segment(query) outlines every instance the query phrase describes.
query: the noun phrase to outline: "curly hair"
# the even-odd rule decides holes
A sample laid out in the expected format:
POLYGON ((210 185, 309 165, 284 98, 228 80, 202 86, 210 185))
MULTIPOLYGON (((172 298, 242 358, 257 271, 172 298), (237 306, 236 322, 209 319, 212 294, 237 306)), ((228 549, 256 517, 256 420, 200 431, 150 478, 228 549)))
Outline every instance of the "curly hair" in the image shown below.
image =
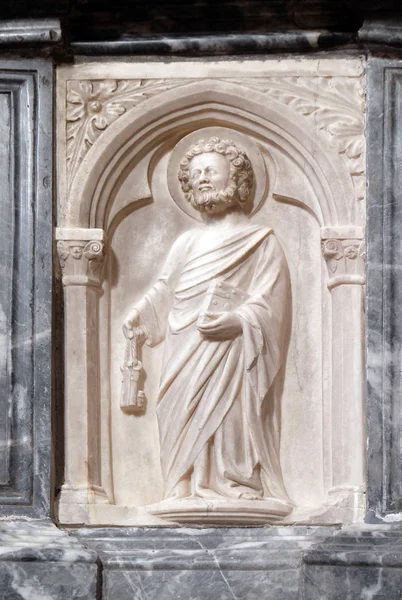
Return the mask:
POLYGON ((230 178, 235 184, 239 202, 242 204, 246 203, 250 196, 254 182, 254 175, 252 166, 246 154, 243 150, 238 149, 233 141, 216 137, 212 137, 207 140, 201 139, 190 147, 180 164, 180 169, 178 173, 178 177, 183 191, 187 200, 191 202, 193 191, 190 182, 189 164, 192 158, 203 153, 215 152, 226 157, 230 164, 230 178))

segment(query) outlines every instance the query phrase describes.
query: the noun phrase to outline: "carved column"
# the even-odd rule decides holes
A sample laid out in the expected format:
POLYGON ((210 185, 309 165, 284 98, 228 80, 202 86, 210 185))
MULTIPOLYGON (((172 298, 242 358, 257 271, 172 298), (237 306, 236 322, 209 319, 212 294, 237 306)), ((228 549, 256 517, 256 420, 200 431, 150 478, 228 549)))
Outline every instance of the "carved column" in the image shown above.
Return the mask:
MULTIPOLYGON (((64 522, 77 522, 77 510, 70 505, 83 505, 109 501, 101 485, 100 464, 100 392, 99 369, 99 323, 98 306, 102 285, 104 254, 104 231, 100 229, 56 229, 56 235, 58 252, 62 273, 62 281, 64 289, 65 319, 64 357, 65 368, 65 480, 59 499, 59 521, 64 522)), ((85 519, 85 510, 82 506, 82 518, 85 519)))
POLYGON ((365 258, 363 228, 355 226, 340 226, 321 229, 322 250, 328 271, 328 288, 331 294, 331 311, 332 333, 331 378, 332 394, 331 403, 327 411, 327 425, 325 432, 325 441, 328 451, 326 463, 326 480, 330 502, 353 513, 348 518, 357 516, 363 510, 364 476, 364 423, 363 400, 365 375, 364 364, 363 288, 365 281, 365 258))

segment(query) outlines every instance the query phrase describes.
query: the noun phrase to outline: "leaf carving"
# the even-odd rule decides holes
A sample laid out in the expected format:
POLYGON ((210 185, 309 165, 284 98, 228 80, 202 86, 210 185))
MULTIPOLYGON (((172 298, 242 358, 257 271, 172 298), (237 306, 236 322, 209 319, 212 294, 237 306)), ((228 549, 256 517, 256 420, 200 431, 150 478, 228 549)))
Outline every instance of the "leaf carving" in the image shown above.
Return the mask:
MULTIPOLYGON (((329 142, 336 147, 338 152, 346 164, 355 187, 357 198, 362 200, 365 194, 364 171, 365 157, 363 104, 364 100, 364 90, 361 77, 325 77, 321 76, 309 77, 288 77, 249 78, 241 80, 241 85, 257 90, 274 98, 278 101, 288 106, 306 118, 314 120, 314 126, 324 134, 329 142)), ((227 81, 239 84, 239 79, 227 79, 227 81)))
MULTIPOLYGON (((288 106, 293 110, 314 122, 314 127, 318 129, 336 149, 346 164, 353 181, 358 199, 363 199, 365 194, 364 171, 364 127, 363 110, 364 92, 361 78, 357 77, 287 76, 279 77, 223 79, 225 81, 257 90, 288 106)), ((170 89, 192 83, 198 79, 151 79, 117 80, 68 80, 67 85, 67 115, 66 119, 67 157, 67 182, 69 188, 81 163, 88 152, 105 130, 122 115, 145 100, 170 89)))
POLYGON ((136 80, 68 80, 67 85, 66 112, 66 131, 67 177, 68 187, 70 187, 78 168, 89 150, 104 131, 124 113, 146 100, 169 89, 190 83, 188 79, 140 79, 136 80))

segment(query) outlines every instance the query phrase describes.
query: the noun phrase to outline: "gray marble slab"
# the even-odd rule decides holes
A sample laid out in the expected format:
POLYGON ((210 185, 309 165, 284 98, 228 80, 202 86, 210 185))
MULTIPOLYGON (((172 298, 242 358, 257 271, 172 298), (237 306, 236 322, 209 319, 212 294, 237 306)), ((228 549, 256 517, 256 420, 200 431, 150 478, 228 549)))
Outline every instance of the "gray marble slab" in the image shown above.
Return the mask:
POLYGON ((402 530, 400 525, 378 525, 376 526, 358 526, 340 531, 306 552, 303 557, 301 588, 301 597, 305 600, 365 600, 400 600, 402 596, 402 530))
POLYGON ((288 31, 259 34, 237 34, 164 36, 140 37, 115 41, 81 41, 73 42, 71 46, 75 54, 92 55, 106 54, 111 55, 140 54, 184 54, 188 56, 199 55, 212 55, 254 53, 265 53, 273 51, 303 51, 320 50, 344 45, 351 40, 353 34, 324 31, 301 31, 288 31))
POLYGON ((327 527, 270 527, 266 528, 166 529, 161 528, 135 529, 83 529, 71 533, 87 547, 97 551, 102 565, 102 587, 104 600, 177 600, 218 600, 241 599, 254 600, 265 598, 272 600, 297 600, 299 591, 299 581, 302 553, 315 543, 329 536, 336 529, 327 527))
POLYGON ((52 279, 52 122, 53 100, 52 93, 53 69, 50 60, 0 60, 0 197, 1 211, 0 234, 0 272, 2 283, 0 298, 0 448, 0 515, 25 515, 31 517, 44 517, 50 514, 51 496, 50 468, 51 460, 51 329, 52 308, 51 303, 52 279))
POLYGON ((371 44, 380 44, 384 46, 393 46, 398 47, 402 46, 402 20, 401 15, 396 14, 385 18, 369 16, 365 18, 362 26, 358 32, 358 39, 359 41, 371 44))
POLYGON ((55 43, 61 40, 61 28, 59 19, 11 19, 9 20, 0 21, 0 48, 5 47, 27 45, 44 43, 47 44, 55 43))
POLYGON ((0 600, 95 600, 98 587, 98 573, 97 556, 95 552, 84 548, 78 541, 59 530, 49 521, 16 521, 0 522, 0 600))
POLYGON ((367 497, 368 509, 372 511, 371 520, 380 519, 390 514, 398 515, 402 509, 401 421, 402 379, 401 375, 402 353, 402 320, 399 313, 402 303, 402 281, 401 266, 402 230, 402 61, 380 59, 369 59, 368 68, 368 93, 367 138, 368 160, 367 234, 367 434, 367 497))

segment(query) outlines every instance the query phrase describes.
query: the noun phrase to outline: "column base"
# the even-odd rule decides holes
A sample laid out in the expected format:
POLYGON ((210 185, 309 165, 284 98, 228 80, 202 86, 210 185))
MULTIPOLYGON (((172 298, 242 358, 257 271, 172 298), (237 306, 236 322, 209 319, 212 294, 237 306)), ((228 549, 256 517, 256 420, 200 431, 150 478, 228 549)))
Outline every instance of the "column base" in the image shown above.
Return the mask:
POLYGON ((68 484, 64 484, 58 497, 55 503, 55 510, 58 521, 65 524, 79 523, 86 524, 90 523, 89 514, 89 507, 96 505, 109 505, 109 499, 102 487, 94 485, 76 488, 68 484))
POLYGON ((346 523, 358 523, 364 521, 366 507, 365 506, 365 494, 360 488, 354 487, 339 487, 328 490, 326 500, 320 506, 300 506, 295 508, 291 515, 285 519, 286 524, 309 525, 342 525, 346 523))

